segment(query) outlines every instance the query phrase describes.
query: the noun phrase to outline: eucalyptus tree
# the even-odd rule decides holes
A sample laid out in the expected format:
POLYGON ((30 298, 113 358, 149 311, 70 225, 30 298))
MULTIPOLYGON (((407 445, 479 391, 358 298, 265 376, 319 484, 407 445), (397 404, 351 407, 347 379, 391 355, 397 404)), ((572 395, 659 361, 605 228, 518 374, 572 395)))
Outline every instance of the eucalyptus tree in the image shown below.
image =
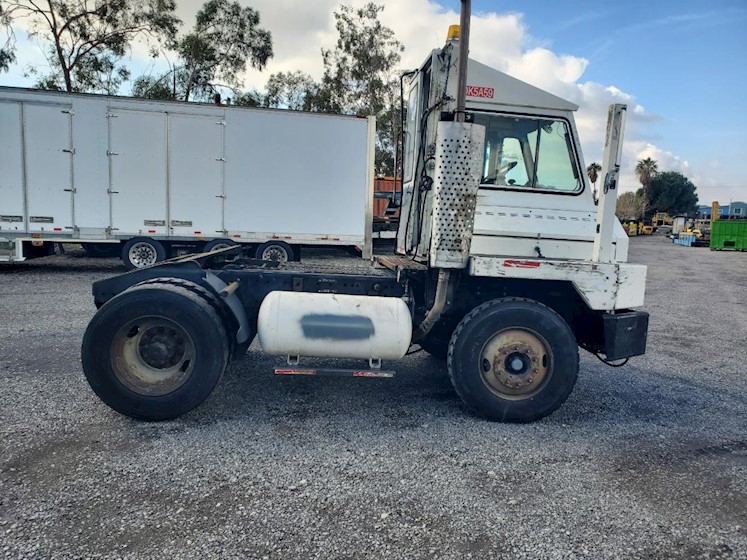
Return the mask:
POLYGON ((29 73, 37 77, 37 86, 68 91, 115 93, 123 81, 129 79, 129 72, 122 61, 136 40, 149 46, 152 55, 157 54, 159 45, 173 45, 180 21, 175 14, 175 0, 47 0, 43 2, 35 0, 2 0, 0 7, 0 21, 9 31, 9 39, 0 52, 0 66, 7 65, 15 55, 15 43, 12 39, 12 26, 24 26, 31 36, 43 41, 48 68, 37 67, 29 69, 29 73))

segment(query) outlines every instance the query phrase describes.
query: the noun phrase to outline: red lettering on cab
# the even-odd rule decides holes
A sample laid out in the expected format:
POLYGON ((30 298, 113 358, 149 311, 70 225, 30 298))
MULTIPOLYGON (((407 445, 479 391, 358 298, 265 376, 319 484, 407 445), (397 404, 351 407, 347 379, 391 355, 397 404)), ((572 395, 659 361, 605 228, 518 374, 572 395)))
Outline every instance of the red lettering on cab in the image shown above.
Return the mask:
POLYGON ((467 85, 466 88, 466 96, 473 97, 490 98, 494 98, 494 88, 490 87, 480 86, 475 86, 467 85))

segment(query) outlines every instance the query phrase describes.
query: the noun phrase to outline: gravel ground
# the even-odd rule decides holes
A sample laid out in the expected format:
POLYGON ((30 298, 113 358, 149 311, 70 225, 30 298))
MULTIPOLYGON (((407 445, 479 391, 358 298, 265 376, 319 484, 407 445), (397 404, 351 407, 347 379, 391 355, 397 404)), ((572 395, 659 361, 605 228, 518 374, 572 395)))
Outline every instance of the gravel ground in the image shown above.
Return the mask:
MULTIPOLYGON (((725 253, 675 246, 660 237, 631 239, 631 260, 649 264, 647 307, 651 314, 648 354, 616 370, 583 356, 579 381, 569 401, 556 414, 531 425, 498 425, 469 416, 452 390, 442 363, 420 352, 394 365, 399 375, 393 380, 276 378, 271 369, 283 361, 251 351, 243 361, 233 363, 215 393, 197 410, 176 421, 154 424, 135 422, 106 408, 88 388, 80 368, 79 349, 84 328, 94 312, 90 282, 121 271, 116 260, 90 260, 75 252, 0 269, 0 558, 459 558, 747 558, 747 314, 743 301, 747 291, 747 253, 725 253)), ((310 253, 307 260, 323 265, 352 261, 310 253)))

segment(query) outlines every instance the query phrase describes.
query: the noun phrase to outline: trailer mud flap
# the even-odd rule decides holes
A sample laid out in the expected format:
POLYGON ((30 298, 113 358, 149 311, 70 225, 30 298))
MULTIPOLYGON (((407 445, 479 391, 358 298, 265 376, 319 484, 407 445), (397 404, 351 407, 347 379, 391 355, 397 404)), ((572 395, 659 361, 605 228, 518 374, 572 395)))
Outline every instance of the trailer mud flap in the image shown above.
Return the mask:
POLYGON ((646 349, 649 314, 643 311, 628 311, 614 314, 605 314, 603 318, 604 334, 604 352, 608 360, 612 361, 644 354, 646 349))

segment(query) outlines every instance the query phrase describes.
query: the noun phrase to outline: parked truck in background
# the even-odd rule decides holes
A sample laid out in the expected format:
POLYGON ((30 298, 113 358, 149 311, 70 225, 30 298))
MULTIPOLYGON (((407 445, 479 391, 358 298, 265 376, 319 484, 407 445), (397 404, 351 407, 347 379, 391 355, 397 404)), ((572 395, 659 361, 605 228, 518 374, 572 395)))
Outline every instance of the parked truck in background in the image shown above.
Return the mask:
MULTIPOLYGON (((408 73, 405 96, 402 205, 395 254, 375 257, 375 267, 362 274, 299 271, 285 265, 274 269, 242 257, 232 248, 175 260, 94 283, 93 292, 98 311, 86 330, 82 347, 83 370, 93 390, 110 407, 134 418, 154 420, 178 417, 197 406, 210 394, 231 359, 243 355, 256 335, 263 352, 288 359, 275 373, 289 375, 349 375, 355 377, 392 377, 381 362, 400 359, 417 346, 445 361, 455 391, 474 412, 491 420, 525 422, 549 415, 564 402, 573 389, 579 369, 579 346, 608 363, 645 353, 648 316, 643 310, 646 266, 627 263, 628 238, 614 214, 626 109, 623 105, 610 106, 602 170, 603 181, 598 208, 594 203, 574 121, 575 105, 467 58, 470 1, 462 0, 462 37, 453 29, 444 48, 433 51, 418 70, 408 73), (300 362, 309 356, 366 361, 359 369, 312 368, 300 362)), ((278 167, 289 155, 282 150, 273 155, 278 167)))
POLYGON ((121 256, 128 268, 140 268, 176 255, 240 244, 258 258, 285 261, 299 259, 301 246, 332 245, 359 247, 365 256, 371 255, 375 119, 315 113, 152 100, 0 87, 0 241, 5 249, 0 260, 16 260, 49 254, 55 243, 82 243, 89 255, 121 256))

